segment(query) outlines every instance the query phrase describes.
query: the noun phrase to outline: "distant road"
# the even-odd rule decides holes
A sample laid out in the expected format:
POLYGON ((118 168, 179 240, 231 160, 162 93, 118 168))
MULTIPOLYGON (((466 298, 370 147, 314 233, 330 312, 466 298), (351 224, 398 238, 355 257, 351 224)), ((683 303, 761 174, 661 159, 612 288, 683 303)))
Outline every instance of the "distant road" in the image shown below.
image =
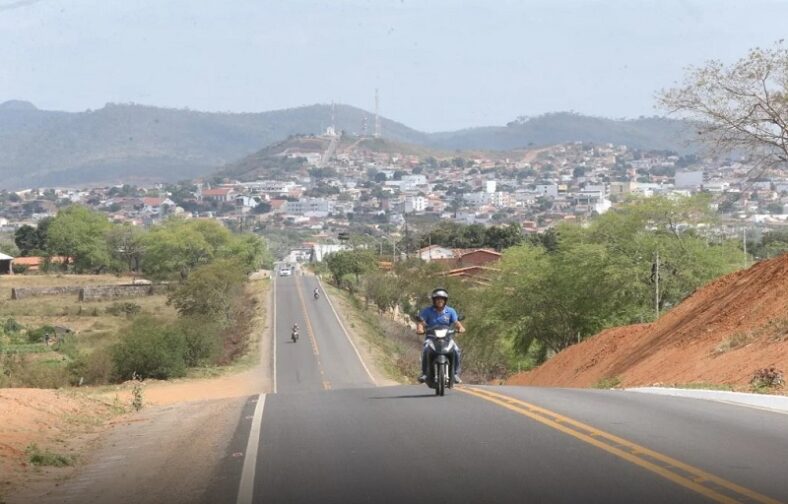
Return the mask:
POLYGON ((311 275, 275 278, 276 322, 276 393, 248 399, 228 454, 207 501, 273 503, 334 502, 338 503, 591 502, 605 503, 632 502, 788 502, 788 415, 711 402, 617 391, 465 386, 437 399, 425 386, 375 387, 323 293, 317 302, 311 295, 317 282, 311 275), (295 345, 288 340, 293 322, 301 327, 301 339, 295 345), (243 458, 231 458, 230 453, 244 453, 243 458))

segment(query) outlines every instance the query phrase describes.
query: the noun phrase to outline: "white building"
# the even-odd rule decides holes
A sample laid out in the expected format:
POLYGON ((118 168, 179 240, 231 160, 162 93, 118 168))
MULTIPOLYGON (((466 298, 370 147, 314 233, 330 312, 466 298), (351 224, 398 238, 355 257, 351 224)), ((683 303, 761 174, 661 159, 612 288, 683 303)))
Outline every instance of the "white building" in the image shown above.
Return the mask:
POLYGON ((287 201, 284 205, 284 209, 285 213, 299 215, 308 215, 317 217, 330 215, 334 209, 334 202, 320 198, 304 198, 297 201, 287 201))
POLYGON ((535 186, 535 190, 541 196, 552 198, 556 198, 559 192, 557 184, 540 184, 535 186))
POLYGON ((492 194, 496 192, 497 188, 497 184, 495 180, 489 180, 485 182, 485 192, 489 194, 492 194))
POLYGON ((427 199, 421 196, 408 196, 404 198, 403 209, 404 213, 409 213, 422 212, 426 209, 427 205, 427 199))

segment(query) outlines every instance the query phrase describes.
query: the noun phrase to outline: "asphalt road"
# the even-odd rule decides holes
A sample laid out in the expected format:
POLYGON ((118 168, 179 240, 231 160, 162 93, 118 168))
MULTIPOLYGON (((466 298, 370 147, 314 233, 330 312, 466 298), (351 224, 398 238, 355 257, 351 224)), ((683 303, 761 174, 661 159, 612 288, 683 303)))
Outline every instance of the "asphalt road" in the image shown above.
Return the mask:
POLYGON ((313 276, 276 278, 276 393, 248 399, 228 453, 244 453, 225 464, 208 501, 271 503, 334 502, 338 503, 579 502, 788 502, 788 415, 706 401, 615 391, 465 386, 448 392, 446 397, 438 398, 425 386, 375 387, 324 295, 318 302, 312 298, 313 276), (303 330, 298 344, 289 343, 289 329, 295 321, 303 330))

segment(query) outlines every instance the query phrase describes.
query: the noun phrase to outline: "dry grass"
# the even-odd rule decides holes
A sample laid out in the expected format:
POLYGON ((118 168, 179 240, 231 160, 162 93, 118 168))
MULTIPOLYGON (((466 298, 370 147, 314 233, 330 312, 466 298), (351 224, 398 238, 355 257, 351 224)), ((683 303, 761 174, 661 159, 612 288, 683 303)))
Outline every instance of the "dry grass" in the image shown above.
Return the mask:
MULTIPOLYGON (((8 348, 24 354, 16 366, 23 366, 19 376, 31 375, 26 380, 39 386, 47 386, 67 380, 65 367, 75 352, 89 354, 108 347, 117 341, 119 332, 130 323, 130 319, 123 315, 111 315, 106 309, 118 301, 80 302, 75 294, 10 300, 11 287, 45 287, 75 285, 89 285, 123 283, 128 279, 107 275, 17 275, 13 277, 1 277, 0 285, 0 323, 11 317, 30 330, 45 325, 68 327, 75 335, 68 338, 68 342, 75 350, 70 352, 56 351, 55 345, 47 346, 42 343, 30 344, 13 344, 8 348)), ((167 302, 167 295, 158 295, 122 299, 140 305, 142 314, 149 314, 167 322, 176 320, 176 311, 167 302)))

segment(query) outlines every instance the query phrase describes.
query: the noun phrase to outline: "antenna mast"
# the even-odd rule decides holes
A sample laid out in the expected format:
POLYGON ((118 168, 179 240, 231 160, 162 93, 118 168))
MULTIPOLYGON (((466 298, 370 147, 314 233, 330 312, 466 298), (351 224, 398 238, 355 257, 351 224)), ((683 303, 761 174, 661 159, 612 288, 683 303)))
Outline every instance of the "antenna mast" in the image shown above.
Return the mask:
POLYGON ((380 138, 381 134, 381 126, 379 114, 379 95, 377 87, 375 90, 375 123, 374 138, 380 138))

